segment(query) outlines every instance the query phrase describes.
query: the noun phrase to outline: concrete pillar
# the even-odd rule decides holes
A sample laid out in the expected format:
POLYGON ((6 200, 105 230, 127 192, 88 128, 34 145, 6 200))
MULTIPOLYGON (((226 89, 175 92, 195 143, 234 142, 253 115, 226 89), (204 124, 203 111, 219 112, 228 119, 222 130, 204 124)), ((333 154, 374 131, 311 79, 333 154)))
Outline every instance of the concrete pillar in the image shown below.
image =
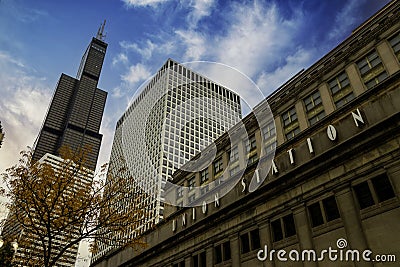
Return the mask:
POLYGON ((299 126, 301 131, 305 130, 308 126, 308 121, 304 106, 302 101, 300 100, 295 104, 296 114, 297 112, 297 117, 299 122, 299 126))
POLYGON ((351 85, 353 89, 355 96, 358 96, 364 92, 365 90, 364 84, 359 75, 357 64, 353 63, 346 67, 346 71, 351 85))
MULTIPOLYGON (((310 225, 307 214, 306 208, 304 204, 301 205, 293 209, 293 214, 300 247, 301 250, 310 249, 314 249, 311 230, 310 225)), ((318 266, 317 262, 307 261, 305 261, 304 264, 305 267, 314 267, 318 266)))
POLYGON ((240 267, 241 265, 240 255, 241 255, 239 240, 239 236, 237 235, 235 235, 230 238, 231 251, 232 261, 232 267, 240 267))
POLYGON ((185 266, 193 266, 191 262, 192 262, 192 258, 193 257, 189 256, 185 258, 185 266))
POLYGON ((244 142, 240 141, 239 141, 237 145, 238 147, 239 159, 239 163, 240 169, 244 169, 246 166, 247 160, 245 150, 245 146, 244 142))
POLYGON ((214 247, 212 246, 210 246, 206 248, 206 266, 209 267, 214 266, 214 257, 213 259, 214 253, 213 254, 214 247))
POLYGON ((331 96, 331 92, 326 83, 323 83, 319 88, 320 96, 321 94, 322 103, 324 107, 325 113, 327 115, 331 113, 335 110, 335 106, 332 100, 331 96))
MULTIPOLYGON (((272 248, 272 238, 270 226, 270 222, 269 220, 265 220, 259 227, 260 239, 261 245, 261 249, 263 249, 266 244, 269 252, 272 248)), ((269 259, 267 259, 267 260, 263 262, 263 266, 268 267, 274 267, 275 265, 273 261, 269 261, 269 259)))
POLYGON ((388 176, 394 188, 394 191, 397 196, 400 196, 400 162, 397 162, 393 164, 393 167, 390 167, 388 170, 388 176))
POLYGON ((275 120, 276 134, 277 142, 277 146, 278 146, 284 143, 285 139, 284 135, 282 122, 280 116, 276 116, 274 120, 275 120))
MULTIPOLYGON (((348 248, 355 249, 362 251, 368 248, 367 242, 364 234, 362 229, 362 225, 360 219, 359 211, 355 204, 352 192, 349 186, 336 192, 336 197, 338 206, 344 226, 347 238, 348 248)), ((374 266, 369 262, 361 261, 359 262, 354 262, 356 266, 374 266)))
POLYGON ((389 75, 391 75, 398 71, 400 68, 399 62, 393 52, 392 48, 391 48, 389 43, 386 40, 378 44, 377 48, 378 54, 379 54, 384 65, 389 75))

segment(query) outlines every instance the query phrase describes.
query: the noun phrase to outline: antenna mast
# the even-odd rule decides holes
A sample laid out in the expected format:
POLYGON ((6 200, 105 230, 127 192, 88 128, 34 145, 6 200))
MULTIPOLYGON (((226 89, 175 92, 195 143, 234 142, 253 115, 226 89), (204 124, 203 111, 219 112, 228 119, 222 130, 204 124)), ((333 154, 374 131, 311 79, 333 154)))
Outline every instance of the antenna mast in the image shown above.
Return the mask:
POLYGON ((100 26, 97 33, 96 38, 97 39, 103 41, 104 41, 104 39, 106 36, 106 34, 104 34, 104 29, 106 22, 106 20, 104 20, 104 21, 100 26))

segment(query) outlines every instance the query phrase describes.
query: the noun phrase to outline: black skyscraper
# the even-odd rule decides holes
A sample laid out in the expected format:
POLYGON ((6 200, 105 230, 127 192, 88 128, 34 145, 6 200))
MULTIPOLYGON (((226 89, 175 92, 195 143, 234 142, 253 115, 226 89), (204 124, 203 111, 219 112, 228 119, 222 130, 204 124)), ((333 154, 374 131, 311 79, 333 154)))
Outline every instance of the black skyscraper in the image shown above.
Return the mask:
POLYGON ((92 40, 83 56, 76 79, 63 73, 59 80, 44 122, 41 130, 35 144, 35 150, 32 158, 36 161, 47 153, 58 155, 58 151, 60 147, 66 145, 74 149, 88 145, 92 148, 89 158, 89 168, 93 170, 95 169, 102 138, 99 130, 103 114, 107 93, 97 87, 106 51, 107 45, 103 40, 103 35, 104 23, 99 30, 97 36, 92 40))

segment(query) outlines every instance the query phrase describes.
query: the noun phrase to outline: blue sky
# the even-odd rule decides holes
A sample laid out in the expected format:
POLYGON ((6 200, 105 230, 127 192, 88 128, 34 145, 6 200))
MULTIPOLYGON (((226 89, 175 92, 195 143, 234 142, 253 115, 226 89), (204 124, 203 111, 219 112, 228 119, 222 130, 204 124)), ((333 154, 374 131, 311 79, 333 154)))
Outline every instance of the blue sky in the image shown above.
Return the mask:
POLYGON ((104 138, 100 159, 101 164, 108 160, 115 125, 138 86, 161 66, 169 57, 181 62, 200 60, 218 62, 237 68, 257 83, 264 95, 267 95, 300 70, 308 67, 346 38, 361 23, 387 3, 387 0, 353 0, 321 1, 317 0, 297 1, 293 0, 275 1, 226 1, 206 0, 192 1, 152 0, 114 0, 56 1, 0 0, 0 118, 7 137, 0 153, 0 172, 15 162, 19 151, 32 144, 37 135, 59 76, 62 72, 75 77, 82 54, 103 20, 107 18, 106 31, 106 41, 109 45, 99 85, 103 89, 109 92, 102 127, 104 138))
POLYGON ((58 0, 0 0, 0 117, 6 136, 5 142, 0 150, 0 173, 17 161, 19 151, 33 144, 40 128, 60 74, 64 73, 75 76, 82 55, 103 20, 107 18, 106 31, 106 41, 109 45, 100 81, 99 87, 109 92, 101 131, 104 135, 99 163, 108 161, 115 125, 139 85, 160 67, 169 57, 181 62, 201 60, 219 62, 236 68, 255 81, 265 96, 274 90, 300 70, 311 65, 350 35, 352 30, 386 4, 389 0, 346 0, 324 1, 319 0, 233 1, 202 0, 196 1, 148 0, 58 0))

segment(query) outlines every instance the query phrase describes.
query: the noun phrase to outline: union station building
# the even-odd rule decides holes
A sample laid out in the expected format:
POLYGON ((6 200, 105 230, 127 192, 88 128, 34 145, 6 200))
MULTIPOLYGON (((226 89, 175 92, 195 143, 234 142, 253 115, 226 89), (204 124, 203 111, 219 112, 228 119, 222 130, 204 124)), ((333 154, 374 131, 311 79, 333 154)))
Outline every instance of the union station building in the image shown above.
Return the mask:
POLYGON ((188 190, 171 190, 180 206, 165 205, 164 220, 142 235, 148 246, 136 250, 129 248, 113 250, 90 264, 97 267, 139 266, 199 267, 220 266, 246 267, 265 266, 398 266, 400 261, 400 36, 400 1, 393 1, 356 29, 347 39, 309 68, 299 73, 256 106, 259 114, 270 109, 274 117, 265 116, 265 122, 261 125, 253 112, 242 120, 247 132, 247 141, 232 143, 230 135, 226 134, 215 141, 217 152, 211 163, 199 172, 176 171, 172 183, 185 186, 188 190), (222 195, 219 187, 231 185, 232 189, 222 195), (336 258, 329 255, 322 250, 336 250, 336 258))

